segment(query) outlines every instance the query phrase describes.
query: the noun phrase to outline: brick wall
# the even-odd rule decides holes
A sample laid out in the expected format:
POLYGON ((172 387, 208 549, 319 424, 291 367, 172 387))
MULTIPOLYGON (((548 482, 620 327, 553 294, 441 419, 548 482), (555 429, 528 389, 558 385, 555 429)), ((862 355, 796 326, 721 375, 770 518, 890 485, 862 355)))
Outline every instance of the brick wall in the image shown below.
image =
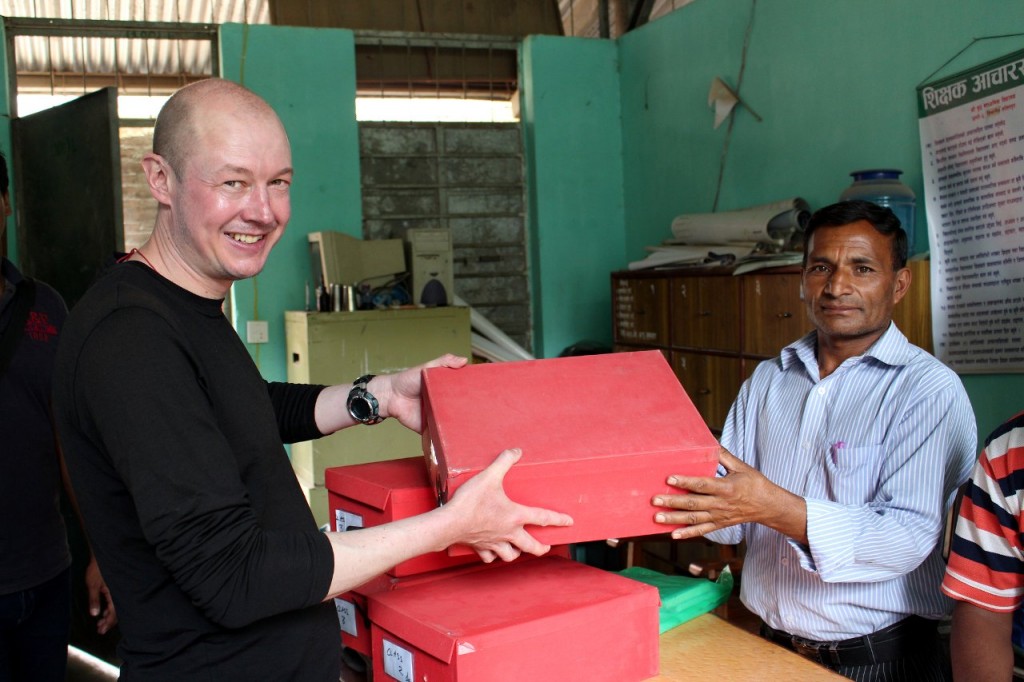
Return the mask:
POLYGON ((152 230, 156 213, 156 203, 149 191, 142 169, 141 160, 144 153, 151 150, 153 128, 125 127, 120 129, 122 190, 122 196, 124 220, 124 238, 126 250, 139 247, 145 242, 152 230))

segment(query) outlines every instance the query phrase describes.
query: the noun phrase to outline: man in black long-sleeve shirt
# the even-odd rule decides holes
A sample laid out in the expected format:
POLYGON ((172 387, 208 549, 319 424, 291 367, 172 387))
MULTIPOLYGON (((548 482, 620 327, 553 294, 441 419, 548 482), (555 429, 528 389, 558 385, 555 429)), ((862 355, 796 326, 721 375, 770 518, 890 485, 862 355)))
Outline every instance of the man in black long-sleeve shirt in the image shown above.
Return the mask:
MULTIPOLYGON (((500 489, 503 476, 519 456, 508 450, 441 509, 393 524, 347 533, 319 533, 291 470, 281 443, 315 438, 375 417, 352 410, 346 402, 354 386, 300 386, 265 382, 220 309, 231 282, 258 274, 288 221, 292 172, 289 142, 279 119, 262 99, 237 84, 212 78, 183 88, 168 101, 157 120, 153 151, 142 160, 150 188, 159 205, 154 232, 145 245, 109 271, 78 304, 65 325, 55 372, 55 399, 59 430, 85 523, 121 619, 123 679, 280 679, 337 681, 339 673, 338 625, 332 606, 323 602, 411 557, 456 543, 471 544, 485 560, 515 558, 522 551, 540 554, 548 549, 525 532, 524 525, 562 525, 572 522, 566 515, 513 504, 500 489)), ((380 417, 393 417, 414 430, 421 428, 418 369, 374 378, 359 388, 376 397, 380 417)), ((446 356, 429 364, 460 367, 466 359, 446 356)))

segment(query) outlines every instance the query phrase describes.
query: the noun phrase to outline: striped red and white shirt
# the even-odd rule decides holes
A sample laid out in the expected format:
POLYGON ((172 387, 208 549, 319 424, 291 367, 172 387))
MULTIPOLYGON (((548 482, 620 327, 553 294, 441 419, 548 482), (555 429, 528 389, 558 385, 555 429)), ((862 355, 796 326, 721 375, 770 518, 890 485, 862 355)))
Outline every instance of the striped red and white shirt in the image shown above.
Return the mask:
POLYGON ((970 602, 988 610, 1003 612, 1012 611, 1024 603, 1024 550, 1021 533, 1021 513, 1024 496, 1024 411, 1003 424, 989 436, 966 488, 954 536, 942 589, 949 596, 958 600, 970 602))

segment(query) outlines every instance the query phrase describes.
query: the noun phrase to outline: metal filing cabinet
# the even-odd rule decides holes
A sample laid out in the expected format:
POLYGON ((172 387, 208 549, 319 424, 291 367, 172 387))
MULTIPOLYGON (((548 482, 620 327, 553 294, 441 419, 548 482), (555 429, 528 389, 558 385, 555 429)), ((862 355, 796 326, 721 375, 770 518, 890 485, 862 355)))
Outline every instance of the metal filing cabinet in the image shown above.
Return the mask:
MULTIPOLYGON (((344 312, 312 312, 290 311, 285 313, 288 382, 334 385, 349 382, 364 374, 382 374, 398 372, 448 353, 471 357, 470 310, 464 307, 435 307, 344 312)), ((319 526, 326 523, 328 515, 324 485, 324 470, 329 467, 422 455, 421 437, 391 418, 375 426, 355 426, 317 440, 292 444, 291 449, 293 468, 306 494, 319 526)))

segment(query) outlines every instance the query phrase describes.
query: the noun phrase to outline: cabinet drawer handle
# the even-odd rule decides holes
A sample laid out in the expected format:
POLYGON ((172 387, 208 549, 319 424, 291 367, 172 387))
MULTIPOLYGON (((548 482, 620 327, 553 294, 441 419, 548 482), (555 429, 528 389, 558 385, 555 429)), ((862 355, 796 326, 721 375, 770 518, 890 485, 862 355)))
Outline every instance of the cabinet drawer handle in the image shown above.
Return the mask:
POLYGON ((711 316, 712 313, 709 311, 702 311, 697 315, 700 317, 707 317, 711 316))
POLYGON ((698 390, 698 394, 701 395, 709 395, 712 393, 711 389, 704 388, 698 390))
POLYGON ((777 317, 781 319, 789 318, 793 317, 793 313, 788 312, 777 313, 777 317))

